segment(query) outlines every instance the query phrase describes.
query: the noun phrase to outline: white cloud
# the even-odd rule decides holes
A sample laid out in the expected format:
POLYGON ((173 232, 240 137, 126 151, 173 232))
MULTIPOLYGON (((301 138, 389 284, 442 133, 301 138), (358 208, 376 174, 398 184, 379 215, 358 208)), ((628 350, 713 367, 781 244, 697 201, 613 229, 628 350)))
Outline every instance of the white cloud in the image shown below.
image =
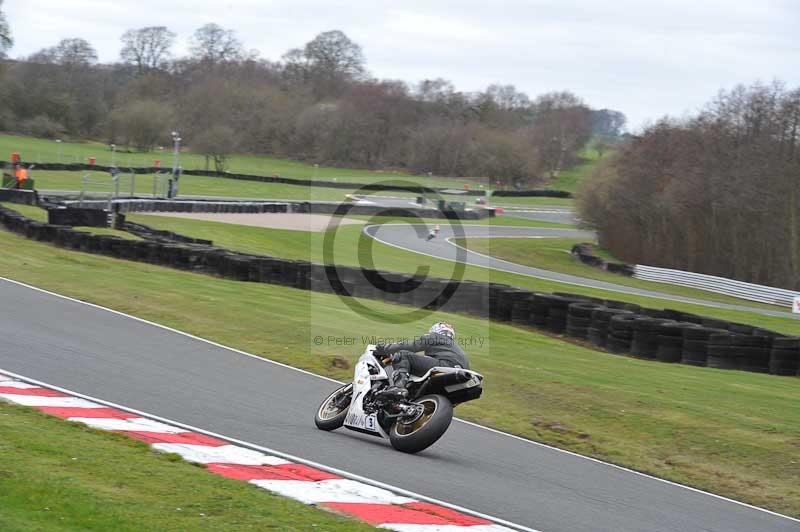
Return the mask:
POLYGON ((126 29, 154 25, 166 25, 179 34, 178 54, 186 51, 188 40, 195 28, 212 21, 236 30, 248 49, 258 49, 264 57, 275 60, 291 47, 300 46, 322 31, 339 28, 363 46, 369 69, 376 77, 401 79, 411 82, 430 77, 450 78, 460 90, 477 91, 494 82, 512 83, 532 96, 550 90, 570 89, 596 107, 609 107, 625 111, 634 126, 663 115, 695 110, 723 88, 759 80, 783 79, 793 86, 800 85, 800 72, 796 67, 800 43, 795 35, 800 23, 800 4, 793 0, 673 0, 669 2, 632 0, 601 2, 590 0, 500 0, 493 2, 470 0, 347 1, 317 0, 204 0, 167 2, 151 0, 10 0, 4 4, 16 41, 12 56, 24 56, 68 36, 83 36, 98 49, 101 61, 115 61, 120 49, 119 37, 126 29))

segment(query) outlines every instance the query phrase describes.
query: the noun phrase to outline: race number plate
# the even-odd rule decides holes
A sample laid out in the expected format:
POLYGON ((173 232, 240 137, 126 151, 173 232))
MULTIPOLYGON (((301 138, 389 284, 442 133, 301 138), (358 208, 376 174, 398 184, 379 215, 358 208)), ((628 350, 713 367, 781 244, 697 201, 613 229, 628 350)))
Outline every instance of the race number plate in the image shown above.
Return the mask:
POLYGON ((377 432, 377 420, 375 414, 367 415, 352 413, 347 416, 345 421, 345 425, 370 431, 377 432))

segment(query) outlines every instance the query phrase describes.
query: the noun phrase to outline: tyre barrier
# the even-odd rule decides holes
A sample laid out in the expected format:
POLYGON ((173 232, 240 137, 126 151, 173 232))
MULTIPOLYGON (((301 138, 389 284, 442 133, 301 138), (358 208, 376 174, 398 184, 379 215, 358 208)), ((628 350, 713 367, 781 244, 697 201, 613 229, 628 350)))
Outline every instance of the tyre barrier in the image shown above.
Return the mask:
MULTIPOLYGON (((291 204, 278 202, 259 202, 188 200, 160 200, 138 199, 119 199, 111 201, 112 208, 119 213, 144 212, 180 212, 203 213, 236 213, 245 214, 286 213, 291 211, 291 204)), ((73 209, 81 206, 86 209, 104 210, 108 208, 109 200, 62 200, 60 204, 73 209)))
POLYGON ((29 205, 37 205, 39 201, 38 193, 36 191, 26 190, 0 188, 0 201, 29 205))
POLYGON ((52 244, 62 248, 220 276, 227 279, 274 284, 300 289, 377 300, 414 307, 465 313, 519 326, 530 327, 586 341, 609 352, 665 362, 783 375, 797 375, 800 364, 800 339, 749 325, 729 322, 667 309, 649 309, 618 301, 593 298, 574 294, 532 292, 502 284, 415 277, 407 274, 341 266, 325 266, 308 262, 239 253, 215 247, 206 241, 177 241, 182 235, 147 235, 144 240, 133 240, 107 235, 96 235, 64 226, 40 223, 29 219, 12 210, 0 206, 0 226, 31 239, 52 244))
POLYGON ((109 217, 108 213, 102 210, 84 208, 64 207, 52 208, 48 209, 48 223, 52 225, 78 226, 95 227, 107 227, 109 224, 109 217))
POLYGON ((627 276, 633 276, 634 272, 633 266, 622 263, 611 263, 593 253, 592 244, 586 243, 578 243, 573 246, 571 250, 571 255, 584 264, 600 269, 627 276))

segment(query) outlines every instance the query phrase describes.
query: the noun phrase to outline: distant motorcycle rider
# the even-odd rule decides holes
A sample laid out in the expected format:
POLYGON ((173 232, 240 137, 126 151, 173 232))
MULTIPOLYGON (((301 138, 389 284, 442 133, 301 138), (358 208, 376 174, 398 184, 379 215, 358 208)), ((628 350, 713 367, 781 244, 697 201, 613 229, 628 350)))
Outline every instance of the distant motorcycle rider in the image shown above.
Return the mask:
POLYGON ((386 365, 391 364, 391 386, 378 393, 379 397, 398 400, 406 398, 408 391, 406 387, 409 375, 422 376, 431 368, 440 366, 469 369, 469 364, 466 354, 455 341, 455 331, 453 326, 445 322, 438 322, 432 325, 428 333, 409 342, 396 343, 376 346, 375 355, 383 360, 386 365), (417 354, 424 351, 423 355, 417 354))
POLYGON ((429 241, 437 237, 440 231, 440 225, 436 224, 431 230, 428 235, 428 236, 425 241, 429 241))

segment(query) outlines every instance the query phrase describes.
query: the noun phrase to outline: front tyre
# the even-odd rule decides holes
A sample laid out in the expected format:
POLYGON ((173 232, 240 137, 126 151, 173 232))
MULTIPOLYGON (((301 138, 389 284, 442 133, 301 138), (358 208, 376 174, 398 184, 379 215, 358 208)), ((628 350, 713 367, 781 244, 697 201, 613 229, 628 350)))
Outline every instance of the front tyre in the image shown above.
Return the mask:
POLYGON ((315 423, 318 429, 327 431, 331 431, 340 428, 344 423, 350 404, 352 397, 352 384, 348 384, 339 388, 333 392, 323 401, 315 415, 315 423))
POLYGON ((409 453, 415 453, 425 449, 437 441, 447 430, 452 420, 453 414, 453 405, 446 397, 439 395, 427 395, 413 401, 422 405, 424 410, 418 418, 404 422, 400 419, 392 425, 389 431, 389 438, 392 446, 399 451, 409 453))

